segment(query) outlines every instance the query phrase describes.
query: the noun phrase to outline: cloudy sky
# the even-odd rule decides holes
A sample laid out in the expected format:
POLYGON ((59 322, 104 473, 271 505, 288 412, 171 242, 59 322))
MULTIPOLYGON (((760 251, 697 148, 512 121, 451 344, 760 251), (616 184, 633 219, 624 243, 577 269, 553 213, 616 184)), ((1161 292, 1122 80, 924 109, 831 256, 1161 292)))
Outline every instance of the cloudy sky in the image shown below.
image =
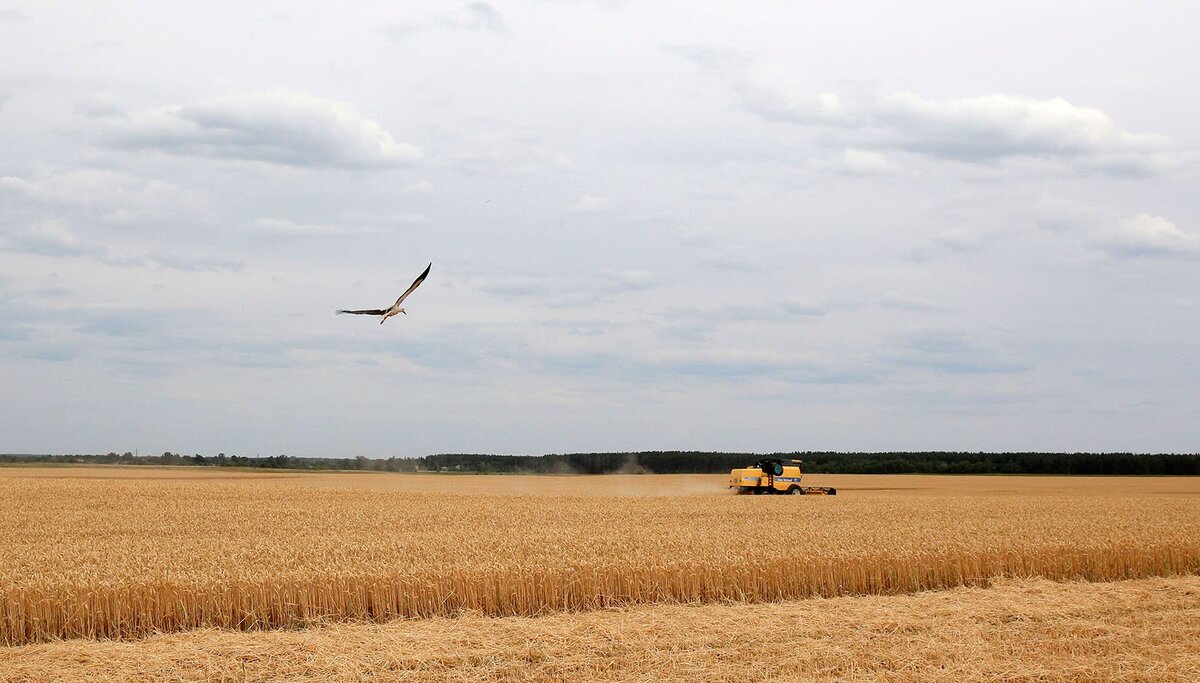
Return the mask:
POLYGON ((659 449, 802 450, 970 449, 1193 451, 1200 447, 1200 90, 1199 8, 1187 2, 1000 2, 678 3, 506 1, 345 3, 336 14, 323 3, 0 3, 0 452, 179 452, 390 457, 461 451, 515 453, 659 449), (433 271, 396 320, 333 315, 334 309, 386 307, 430 261, 433 271))

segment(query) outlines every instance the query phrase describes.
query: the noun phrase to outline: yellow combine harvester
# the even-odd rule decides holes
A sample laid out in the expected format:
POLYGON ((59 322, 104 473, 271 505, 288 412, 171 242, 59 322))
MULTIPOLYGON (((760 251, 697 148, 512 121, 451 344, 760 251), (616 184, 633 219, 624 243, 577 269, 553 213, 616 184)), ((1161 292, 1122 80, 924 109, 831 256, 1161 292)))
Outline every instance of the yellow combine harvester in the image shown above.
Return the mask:
POLYGON ((836 495, 836 489, 832 487, 823 487, 801 486, 802 473, 800 460, 788 459, 761 459, 750 467, 731 470, 729 488, 734 488, 738 494, 780 494, 803 495, 836 495))

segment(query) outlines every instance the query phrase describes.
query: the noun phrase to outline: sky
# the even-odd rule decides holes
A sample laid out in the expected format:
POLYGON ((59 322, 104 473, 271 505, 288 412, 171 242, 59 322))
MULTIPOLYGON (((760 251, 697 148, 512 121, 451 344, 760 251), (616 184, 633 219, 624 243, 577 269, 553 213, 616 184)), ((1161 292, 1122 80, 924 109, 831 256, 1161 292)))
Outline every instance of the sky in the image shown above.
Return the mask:
POLYGON ((343 3, 0 2, 0 453, 170 452, 397 458, 445 452, 518 453, 654 450, 986 450, 1193 452, 1200 448, 1200 131, 1200 48, 1194 38, 1200 5, 1180 2, 676 2, 570 1, 343 3), (395 319, 333 315, 337 308, 386 308, 430 262, 432 272, 395 319))

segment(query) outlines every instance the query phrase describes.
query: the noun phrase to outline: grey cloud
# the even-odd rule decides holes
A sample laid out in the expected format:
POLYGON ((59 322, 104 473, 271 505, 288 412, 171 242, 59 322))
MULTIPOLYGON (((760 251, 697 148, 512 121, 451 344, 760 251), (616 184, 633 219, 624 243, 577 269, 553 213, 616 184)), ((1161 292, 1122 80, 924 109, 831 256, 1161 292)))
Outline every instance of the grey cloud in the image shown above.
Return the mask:
POLYGON ((706 231, 690 227, 675 228, 675 236, 680 245, 689 248, 699 248, 712 247, 716 241, 714 237, 706 231))
POLYGON ((49 342, 44 344, 40 344, 36 347, 27 351, 23 356, 26 358, 51 362, 64 362, 72 360, 80 356, 80 348, 75 346, 58 342, 49 342))
POLYGON ((661 313, 665 319, 672 320, 739 321, 780 321, 792 317, 810 317, 826 315, 827 310, 823 307, 811 304, 786 302, 773 305, 765 304, 728 305, 712 308, 704 308, 689 306, 670 306, 661 313))
POLYGON ((1052 232, 1060 233, 1082 232, 1100 219, 1100 213, 1096 208, 1062 200, 1043 200, 1036 205, 1033 211, 1033 221, 1038 228, 1052 232))
POLYGON ((345 220, 375 228, 384 226, 391 227, 407 227, 431 225, 434 221, 430 217, 416 213, 378 213, 356 211, 345 213, 345 220))
POLYGON ((495 359, 502 359, 509 367, 559 375, 593 375, 609 381, 645 383, 651 380, 670 380, 695 379, 734 383, 764 379, 790 384, 836 384, 877 382, 883 376, 879 369, 860 365, 840 367, 827 362, 801 356, 748 349, 699 347, 691 348, 677 348, 661 353, 637 345, 625 346, 616 351, 586 347, 568 351, 537 349, 522 345, 503 345, 503 350, 494 350, 495 359))
POLYGON ((701 264, 710 268, 718 270, 740 273, 761 273, 765 270, 760 264, 748 259, 741 259, 734 257, 716 257, 702 260, 701 264))
POLYGON ((462 27, 475 30, 482 30, 497 33, 505 33, 507 29, 499 12, 492 6, 483 2, 472 2, 465 5, 464 9, 467 15, 467 19, 459 24, 462 27))
POLYGON ((74 303, 25 313, 26 329, 32 331, 36 344, 26 349, 25 355, 50 360, 70 360, 84 357, 125 374, 162 376, 174 368, 214 364, 241 367, 284 367, 301 365, 312 362, 291 353, 308 347, 303 339, 273 338, 268 341, 252 338, 243 331, 221 325, 216 314, 209 311, 175 308, 156 308, 127 304, 103 303, 74 303))
POLYGON ((18 326, 13 325, 6 323, 0 324, 0 342, 23 341, 27 341, 31 338, 31 334, 26 330, 18 326))
POLYGON ((153 333, 167 332, 170 328, 165 319, 170 316, 161 311, 136 310, 132 309, 115 309, 97 313, 76 328, 81 332, 112 337, 146 337, 153 333))
POLYGON ((828 311, 827 307, 818 304, 798 302, 786 302, 781 304, 781 308, 787 313, 794 316, 811 317, 827 315, 828 311))
POLYGON ((238 261, 213 256, 190 248, 182 252, 170 249, 137 250, 131 253, 123 253, 107 244, 96 241, 81 239, 70 226, 60 220, 46 220, 35 223, 0 240, 0 250, 16 253, 32 254, 57 258, 89 258, 107 265, 124 268, 137 268, 155 265, 185 271, 240 271, 243 265, 238 261))
POLYGON ((893 358, 893 363, 910 368, 929 370, 952 375, 987 374, 1010 374, 1026 372, 1032 368, 1026 364, 1016 363, 985 357, 963 357, 923 355, 907 355, 893 358))
POLYGON ((18 9, 0 9, 0 23, 24 23, 32 21, 30 15, 18 9))
POLYGON ((935 257, 948 254, 961 255, 971 254, 983 251, 987 246, 1006 237, 1010 237, 1018 231, 1011 230, 983 229, 971 229, 955 227, 943 230, 930 238, 926 243, 913 249, 908 253, 907 258, 917 262, 925 262, 935 257))
POLYGON ((52 299, 59 298, 72 297, 77 294, 77 290, 69 287, 57 286, 45 287, 33 290, 32 292, 35 296, 52 299))
POLYGON ((543 319, 538 321, 538 325, 548 329, 557 330, 568 336, 577 337, 594 337, 602 335, 617 325, 619 321, 593 318, 589 319, 543 319))
POLYGON ((248 229, 252 232, 276 238, 329 237, 333 237, 357 234, 374 234, 382 232, 381 228, 368 226, 352 226, 336 224, 324 224, 299 222, 288 219, 268 218, 261 218, 255 220, 248 225, 248 229))
POLYGON ((75 103, 74 112, 82 117, 91 119, 122 118, 126 117, 125 111, 111 94, 105 93, 100 93, 75 103))
POLYGON ((752 55, 743 49, 722 46, 700 45, 664 45, 661 49, 668 53, 674 54, 691 61, 703 68, 713 70, 726 70, 748 67, 752 60, 752 55))
POLYGON ((663 337, 685 342, 707 342, 719 327, 731 324, 754 322, 779 323, 791 320, 825 316, 828 311, 825 307, 813 304, 796 302, 783 302, 775 304, 765 304, 727 305, 709 308, 689 306, 672 306, 665 308, 657 318, 663 322, 660 333, 663 337))
POLYGON ((945 305, 922 297, 905 295, 897 292, 887 292, 877 300, 876 304, 883 308, 916 311, 944 311, 949 309, 945 305))
POLYGON ((956 252, 963 253, 978 250, 982 244, 984 237, 976 232, 961 228, 951 228, 941 232, 931 239, 936 245, 945 249, 956 252))
POLYGON ((1025 372, 1031 369, 1028 364, 1007 359, 985 348, 962 333, 943 330, 924 330, 900 336, 893 340, 889 349, 881 353, 880 360, 885 366, 931 371, 953 375, 976 374, 1004 374, 1025 372))
POLYGON ((755 253, 741 244, 727 244, 715 250, 710 254, 700 260, 700 264, 713 269, 741 273, 762 273, 764 269, 761 263, 762 255, 755 253))
POLYGON ((726 305, 721 307, 705 308, 690 306, 670 306, 663 310, 657 317, 661 337, 685 342, 697 343, 709 341, 718 328, 741 323, 778 321, 788 317, 780 308, 764 305, 726 305))
POLYGON ((748 351, 699 349, 691 352, 686 351, 655 358, 638 358, 631 364, 639 377, 653 376, 690 377, 735 382, 764 378, 791 384, 853 384, 878 382, 883 376, 878 370, 864 366, 847 366, 843 367, 817 360, 748 351))
POLYGON ((159 152, 174 155, 245 161, 259 161, 300 167, 379 168, 411 164, 422 157, 422 150, 415 145, 398 142, 378 124, 357 114, 346 104, 298 92, 270 91, 249 95, 227 96, 200 103, 170 106, 134 115, 127 123, 111 128, 107 143, 119 149, 159 152))
POLYGON ((924 330, 900 336, 896 341, 897 345, 902 348, 923 353, 940 354, 959 354, 972 351, 974 347, 962 333, 940 330, 924 330))
POLYGON ((75 233, 67 226, 60 221, 46 220, 35 224, 4 239, 0 244, 7 251, 57 257, 92 255, 97 253, 94 248, 83 244, 75 233))
POLYGON ((142 256, 125 264, 129 266, 156 265, 183 271, 196 272, 239 272, 245 269, 245 264, 237 259, 195 251, 190 249, 183 252, 172 250, 152 250, 147 252, 142 256))
POLYGON ((200 204, 200 199, 194 194, 165 181, 150 179, 105 169, 50 170, 30 177, 7 176, 0 177, 0 194, 37 205, 69 208, 108 223, 120 223, 139 218, 177 216, 179 212, 195 210, 200 204))
POLYGON ((423 25, 411 22, 403 22, 401 23, 389 23, 380 27, 380 31, 384 37, 393 42, 399 42, 403 40, 407 37, 421 32, 427 28, 423 25))
POLYGON ((507 299, 532 299, 545 306, 560 308, 567 308, 592 304, 625 293, 644 291, 662 284, 653 274, 645 270, 627 269, 617 271, 607 270, 564 277, 559 274, 488 279, 476 285, 478 289, 494 296, 507 299))
POLYGON ((725 356, 710 354, 699 354, 692 357, 669 357, 656 362, 646 362, 641 366, 650 371, 672 375, 698 376, 739 380, 767 375, 775 378, 794 377, 820 368, 812 364, 790 362, 780 359, 734 354, 725 356))

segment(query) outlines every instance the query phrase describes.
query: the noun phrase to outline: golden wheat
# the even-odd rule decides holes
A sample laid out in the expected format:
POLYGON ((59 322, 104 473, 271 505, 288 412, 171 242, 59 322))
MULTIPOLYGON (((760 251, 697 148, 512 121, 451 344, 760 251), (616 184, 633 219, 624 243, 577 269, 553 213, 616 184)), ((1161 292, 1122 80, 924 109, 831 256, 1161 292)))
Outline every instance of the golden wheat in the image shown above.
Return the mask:
MULTIPOLYGON (((588 494, 571 488, 590 480, 556 477, 407 477, 403 475, 268 475, 118 470, 114 469, 0 470, 0 642, 15 644, 62 637, 121 637, 207 626, 248 629, 303 624, 330 618, 379 620, 400 616, 447 616, 469 609, 489 615, 529 615, 648 602, 767 601, 813 596, 905 592, 985 583, 1000 575, 1113 580, 1200 570, 1200 504, 1193 480, 1054 480, 1068 491, 1050 495, 989 495, 985 478, 899 479, 906 486, 936 480, 937 495, 879 491, 855 495, 844 483, 842 496, 827 498, 588 494), (528 489, 522 494, 487 494, 478 489, 490 485, 528 489), (393 489, 420 486, 434 480, 442 493, 393 489), (1094 486, 1111 487, 1109 495, 1094 495, 1094 486)), ((653 490, 704 483, 720 493, 722 478, 627 478, 653 490)), ((989 486, 1007 488, 1015 478, 997 478, 989 486)), ((591 479, 602 489, 616 480, 591 479)))
POLYGON ((774 604, 654 605, 537 617, 488 618, 475 614, 377 624, 339 623, 298 630, 243 632, 210 629, 155 636, 134 642, 77 639, 0 649, 0 680, 27 683, 282 681, 292 683, 392 681, 421 682, 650 681, 669 682, 755 680, 937 682, 992 681, 1193 683, 1200 679, 1200 577, 1190 576, 1107 583, 1052 583, 1042 579, 1004 580, 987 589, 965 588, 900 596, 871 596, 779 602, 774 604))

